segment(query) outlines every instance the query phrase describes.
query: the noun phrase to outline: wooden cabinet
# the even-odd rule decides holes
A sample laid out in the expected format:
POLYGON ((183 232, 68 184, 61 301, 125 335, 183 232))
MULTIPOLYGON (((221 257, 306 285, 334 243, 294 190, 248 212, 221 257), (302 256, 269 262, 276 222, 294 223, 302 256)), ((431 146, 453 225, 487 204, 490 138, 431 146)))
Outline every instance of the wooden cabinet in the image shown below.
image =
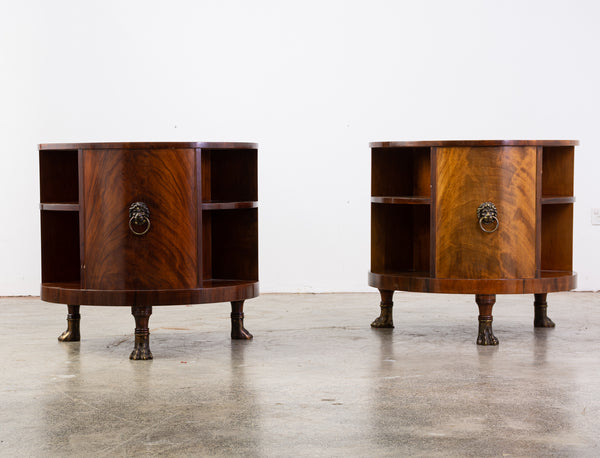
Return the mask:
POLYGON ((68 329, 58 339, 62 341, 79 340, 79 305, 131 306, 136 321, 135 344, 131 359, 150 359, 148 321, 153 305, 172 305, 231 301, 232 338, 246 339, 253 337, 243 326, 243 301, 258 296, 257 145, 249 143, 90 143, 84 144, 39 144, 42 254, 41 300, 68 304, 68 329))
POLYGON ((553 328, 554 324, 547 316, 547 292, 570 290, 576 286, 576 275, 572 270, 573 171, 575 141, 454 141, 424 142, 372 142, 371 267, 368 284, 379 289, 382 297, 380 316, 372 323, 372 327, 393 327, 392 298, 394 290, 426 292, 475 294, 480 311, 477 344, 494 345, 499 342, 492 332, 492 310, 496 294, 534 293, 534 326, 553 328))

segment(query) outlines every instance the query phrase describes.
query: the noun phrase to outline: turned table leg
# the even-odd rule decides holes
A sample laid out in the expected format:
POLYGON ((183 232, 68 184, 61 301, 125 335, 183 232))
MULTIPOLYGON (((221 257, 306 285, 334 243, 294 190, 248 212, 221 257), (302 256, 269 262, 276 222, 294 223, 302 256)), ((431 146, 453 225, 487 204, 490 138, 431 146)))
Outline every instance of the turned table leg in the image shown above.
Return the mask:
POLYGON ((130 360, 147 360, 154 359, 149 347, 149 330, 148 325, 149 319, 152 313, 152 306, 132 306, 132 315, 134 316, 136 325, 135 332, 135 338, 134 349, 130 355, 130 360))
POLYGON ((394 290, 379 290, 381 296, 380 309, 381 309, 380 316, 375 319, 371 324, 372 327, 377 328, 394 328, 393 319, 393 298, 394 290))
POLYGON ((479 308, 479 328, 477 340, 477 345, 498 345, 499 341, 493 334, 492 325, 493 317, 491 312, 496 300, 496 295, 494 294, 487 295, 481 294, 476 294, 476 302, 479 308))
POLYGON ((71 341, 80 341, 80 316, 79 312, 80 306, 78 305, 68 305, 67 324, 67 330, 62 333, 57 339, 62 342, 71 341))
POLYGON ((244 327, 244 315, 243 310, 244 301, 231 301, 231 339, 252 339, 253 335, 246 329, 244 327))
POLYGON ((550 328, 555 327, 555 323, 547 316, 547 309, 548 305, 546 299, 548 294, 544 293, 542 294, 534 294, 534 327, 550 328))

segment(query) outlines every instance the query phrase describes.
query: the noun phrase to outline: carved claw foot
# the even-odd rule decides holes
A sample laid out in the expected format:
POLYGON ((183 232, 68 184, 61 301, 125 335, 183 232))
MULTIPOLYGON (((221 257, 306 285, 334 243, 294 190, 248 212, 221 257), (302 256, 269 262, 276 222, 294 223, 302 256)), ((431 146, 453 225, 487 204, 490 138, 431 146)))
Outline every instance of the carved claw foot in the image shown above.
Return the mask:
POLYGON ((547 316, 547 310, 548 306, 546 300, 546 294, 535 294, 534 309, 534 327, 547 328, 552 328, 556 326, 554 322, 547 316))
POLYGON ((393 302, 392 300, 394 291, 380 290, 381 299, 380 306, 381 309, 380 316, 375 319, 371 324, 371 327, 376 328, 394 328, 393 319, 393 302))
POLYGON ((150 360, 154 358, 151 352, 149 347, 149 343, 148 339, 138 342, 137 335, 136 336, 136 341, 134 345, 134 349, 130 355, 128 359, 135 360, 150 360))
POLYGON ((243 307, 244 301, 232 301, 231 304, 232 308, 231 317, 231 338, 238 340, 248 340, 253 338, 253 336, 244 326, 244 318, 243 307))
POLYGON ((68 305, 67 328, 57 339, 62 342, 67 342, 80 341, 80 321, 79 306, 74 306, 68 305))
POLYGON ((477 340, 477 345, 483 345, 485 346, 490 345, 494 346, 499 344, 499 340, 494 336, 492 328, 492 319, 483 319, 479 318, 479 330, 477 340))
POLYGON ((393 319, 392 309, 393 305, 384 305, 382 302, 381 307, 381 312, 380 316, 375 319, 371 324, 371 327, 376 328, 394 328, 393 319))

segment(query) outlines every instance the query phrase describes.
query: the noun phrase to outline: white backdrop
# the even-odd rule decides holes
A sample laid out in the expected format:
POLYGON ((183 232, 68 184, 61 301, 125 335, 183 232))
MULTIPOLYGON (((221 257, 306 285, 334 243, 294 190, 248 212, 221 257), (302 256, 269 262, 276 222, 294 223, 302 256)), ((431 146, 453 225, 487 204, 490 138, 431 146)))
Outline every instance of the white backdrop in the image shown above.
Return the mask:
POLYGON ((599 159, 600 3, 594 0, 543 0, 285 1, 171 0, 63 1, 0 0, 0 295, 38 294, 40 271, 37 143, 111 141, 250 141, 259 143, 259 194, 260 276, 262 292, 331 291, 368 291, 370 192, 370 141, 436 139, 579 139, 582 145, 576 149, 575 263, 581 290, 600 290, 600 226, 591 226, 590 208, 600 206, 599 159))

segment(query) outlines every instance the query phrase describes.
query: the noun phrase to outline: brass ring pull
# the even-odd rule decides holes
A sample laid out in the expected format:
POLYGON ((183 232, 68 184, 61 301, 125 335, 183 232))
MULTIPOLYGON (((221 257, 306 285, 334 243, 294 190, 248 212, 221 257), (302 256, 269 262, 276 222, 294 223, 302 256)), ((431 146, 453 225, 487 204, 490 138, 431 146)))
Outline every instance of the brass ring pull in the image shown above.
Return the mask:
POLYGON ((129 210, 129 227, 132 233, 136 235, 141 236, 147 233, 151 227, 150 218, 150 213, 148 208, 146 204, 142 202, 135 202, 130 205, 129 210), (136 231, 133 226, 145 226, 145 229, 141 231, 136 231))
POLYGON ((484 232, 489 233, 493 233, 498 229, 499 225, 498 213, 495 205, 491 202, 484 202, 478 207, 477 211, 477 215, 479 222, 480 227, 484 232), (485 225, 492 225, 493 223, 493 228, 489 229, 485 225))

